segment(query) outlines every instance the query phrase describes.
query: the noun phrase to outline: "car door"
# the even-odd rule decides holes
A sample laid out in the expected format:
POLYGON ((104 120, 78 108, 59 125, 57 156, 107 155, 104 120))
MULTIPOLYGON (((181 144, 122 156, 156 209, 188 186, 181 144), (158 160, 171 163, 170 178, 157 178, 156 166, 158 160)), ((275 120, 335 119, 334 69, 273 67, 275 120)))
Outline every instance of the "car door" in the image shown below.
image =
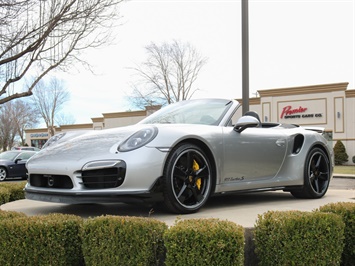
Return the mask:
POLYGON ((285 158, 287 146, 287 137, 280 129, 264 128, 248 128, 240 133, 236 132, 232 127, 226 127, 224 130, 224 174, 221 181, 225 183, 262 181, 263 180, 272 179, 278 172, 285 158))
POLYGON ((26 169, 25 165, 27 161, 32 155, 33 154, 27 153, 21 153, 15 158, 14 163, 11 167, 12 169, 12 173, 11 175, 15 177, 21 177, 25 176, 26 172, 26 169))

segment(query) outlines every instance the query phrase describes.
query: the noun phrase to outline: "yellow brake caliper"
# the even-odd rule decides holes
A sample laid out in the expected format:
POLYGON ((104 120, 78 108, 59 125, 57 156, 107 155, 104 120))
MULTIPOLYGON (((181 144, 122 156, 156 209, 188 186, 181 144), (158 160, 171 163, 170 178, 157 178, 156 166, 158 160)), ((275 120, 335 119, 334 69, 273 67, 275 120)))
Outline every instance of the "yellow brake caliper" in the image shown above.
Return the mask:
MULTIPOLYGON (((200 168, 198 164, 195 160, 193 160, 193 164, 192 167, 194 172, 195 170, 195 172, 199 170, 200 168)), ((196 185, 199 190, 201 189, 201 178, 198 178, 196 181, 196 185)))

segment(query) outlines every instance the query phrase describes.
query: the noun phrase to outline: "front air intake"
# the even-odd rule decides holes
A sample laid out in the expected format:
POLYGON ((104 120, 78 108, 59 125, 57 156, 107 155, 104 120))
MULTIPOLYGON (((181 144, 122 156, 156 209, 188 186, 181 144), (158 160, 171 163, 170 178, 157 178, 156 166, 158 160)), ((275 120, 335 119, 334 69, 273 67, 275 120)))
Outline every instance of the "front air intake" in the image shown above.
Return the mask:
POLYGON ((48 188, 65 189, 71 189, 73 188, 73 184, 69 176, 64 175, 60 175, 40 174, 30 174, 29 178, 29 182, 31 186, 36 187, 48 188))
POLYGON ((113 167, 111 168, 107 168, 91 170, 83 171, 81 176, 82 178, 82 183, 86 188, 95 189, 115 188, 120 186, 123 183, 125 176, 126 171, 125 167, 113 167))

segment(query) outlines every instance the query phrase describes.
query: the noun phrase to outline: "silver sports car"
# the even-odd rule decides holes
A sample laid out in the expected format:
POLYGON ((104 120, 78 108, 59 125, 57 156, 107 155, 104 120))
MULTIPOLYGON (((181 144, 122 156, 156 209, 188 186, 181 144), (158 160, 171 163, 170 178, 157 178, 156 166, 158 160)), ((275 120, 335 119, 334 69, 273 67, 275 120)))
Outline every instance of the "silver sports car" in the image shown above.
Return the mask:
POLYGON ((60 133, 47 141, 44 148, 27 162, 29 179, 25 189, 26 198, 34 200, 68 203, 129 202, 163 202, 167 209, 176 213, 190 213, 198 211, 213 194, 233 192, 251 192, 273 190, 284 190, 299 198, 320 198, 326 194, 332 175, 333 165, 333 154, 329 144, 323 136, 323 130, 319 128, 308 129, 295 125, 275 123, 261 123, 256 112, 249 112, 242 116, 236 110, 241 106, 237 101, 220 99, 203 99, 183 101, 169 105, 154 113, 135 125, 111 129, 60 133))

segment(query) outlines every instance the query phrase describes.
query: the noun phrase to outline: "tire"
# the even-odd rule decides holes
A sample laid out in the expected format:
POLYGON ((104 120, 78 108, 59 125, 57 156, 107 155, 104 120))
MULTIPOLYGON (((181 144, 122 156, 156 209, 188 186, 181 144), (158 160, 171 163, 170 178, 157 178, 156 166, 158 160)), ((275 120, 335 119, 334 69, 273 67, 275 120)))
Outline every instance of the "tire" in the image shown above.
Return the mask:
POLYGON ((297 198, 308 198, 315 199, 323 197, 326 193, 328 189, 331 176, 330 163, 328 158, 324 151, 319 148, 313 148, 308 154, 305 162, 304 177, 304 184, 303 188, 299 190, 295 190, 291 191, 292 195, 297 198))
POLYGON ((4 181, 7 177, 7 172, 6 168, 2 167, 0 167, 0 181, 4 181))
POLYGON ((164 170, 164 186, 163 190, 164 196, 164 203, 168 210, 174 213, 187 214, 197 212, 207 201, 210 195, 212 187, 211 165, 208 158, 201 148, 192 144, 185 143, 177 146, 172 150, 167 160, 164 170))

